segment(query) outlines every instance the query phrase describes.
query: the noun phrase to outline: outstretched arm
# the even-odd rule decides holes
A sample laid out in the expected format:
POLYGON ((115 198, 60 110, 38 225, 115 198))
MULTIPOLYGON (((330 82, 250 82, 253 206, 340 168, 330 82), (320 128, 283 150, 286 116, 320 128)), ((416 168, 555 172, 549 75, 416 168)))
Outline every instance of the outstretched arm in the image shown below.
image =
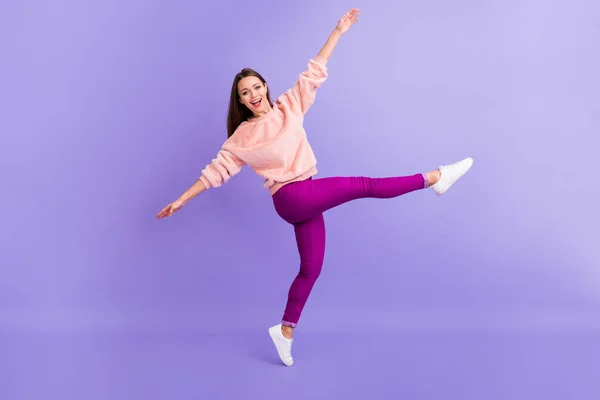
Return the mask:
POLYGON ((194 184, 189 187, 177 200, 177 201, 182 203, 182 205, 184 205, 192 199, 197 196, 201 193, 207 190, 205 185, 201 180, 197 180, 194 184))
POLYGON ((157 218, 159 219, 171 216, 176 212, 180 210, 187 202, 206 190, 206 186, 204 184, 201 180, 197 180, 194 184, 189 187, 178 199, 172 202, 166 206, 157 214, 157 218))
POLYGON ((227 182, 230 178, 237 174, 245 164, 242 160, 226 149, 222 148, 218 153, 215 159, 203 169, 202 174, 197 181, 186 190, 178 199, 164 207, 157 215, 158 219, 170 216, 174 213, 182 208, 189 201, 211 187, 217 187, 222 185, 227 182))
POLYGON ((324 58, 325 60, 329 60, 333 52, 333 51, 342 35, 349 30, 351 26, 359 20, 360 11, 356 8, 354 8, 344 14, 330 35, 328 39, 317 56, 324 58))

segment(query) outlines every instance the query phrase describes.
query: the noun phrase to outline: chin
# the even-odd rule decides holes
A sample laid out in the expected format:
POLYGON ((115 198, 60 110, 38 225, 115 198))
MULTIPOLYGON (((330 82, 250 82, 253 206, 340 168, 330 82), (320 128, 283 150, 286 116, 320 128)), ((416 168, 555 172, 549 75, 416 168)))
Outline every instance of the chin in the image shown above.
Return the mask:
POLYGON ((265 111, 265 109, 264 105, 262 105, 258 108, 256 108, 251 105, 248 108, 252 113, 256 115, 257 113, 261 113, 265 111))

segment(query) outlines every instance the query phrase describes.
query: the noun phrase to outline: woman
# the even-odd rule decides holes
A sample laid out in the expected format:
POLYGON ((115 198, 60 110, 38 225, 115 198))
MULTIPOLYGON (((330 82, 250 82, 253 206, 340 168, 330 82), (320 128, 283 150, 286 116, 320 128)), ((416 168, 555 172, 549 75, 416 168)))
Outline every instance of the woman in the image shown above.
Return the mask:
POLYGON ((229 136, 213 161, 203 170, 199 180, 177 199, 158 213, 157 218, 169 216, 183 207, 188 201, 209 188, 222 186, 246 164, 265 180, 264 187, 269 190, 276 211, 282 219, 293 225, 301 261, 299 273, 291 285, 282 321, 268 330, 284 365, 293 365, 291 353, 293 331, 297 324, 305 304, 321 270, 325 248, 325 228, 323 213, 327 210, 352 200, 363 198, 392 198, 430 186, 439 196, 447 191, 474 163, 471 158, 428 172, 407 176, 383 178, 353 177, 312 178, 317 173, 315 156, 307 140, 303 125, 304 116, 315 100, 316 90, 327 78, 326 65, 339 39, 359 18, 359 9, 352 9, 342 17, 317 56, 309 61, 308 66, 293 87, 277 98, 275 105, 271 101, 268 86, 262 76, 252 69, 246 68, 236 75, 232 87, 227 128, 229 136))

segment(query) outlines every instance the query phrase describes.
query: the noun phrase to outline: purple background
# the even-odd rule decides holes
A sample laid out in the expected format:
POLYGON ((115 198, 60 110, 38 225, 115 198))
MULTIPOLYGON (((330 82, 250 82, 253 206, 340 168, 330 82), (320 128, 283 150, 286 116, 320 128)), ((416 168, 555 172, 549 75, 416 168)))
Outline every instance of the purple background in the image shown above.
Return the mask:
POLYGON ((75 0, 3 3, 0 11, 2 138, 0 152, 3 218, 0 227, 0 396, 4 399, 183 398, 266 398, 275 394, 292 398, 341 398, 345 395, 445 399, 592 398, 600 392, 593 378, 598 367, 600 265, 597 167, 600 120, 600 5, 591 1, 359 1, 232 2, 75 0), (350 175, 386 176, 417 173, 472 155, 476 163, 467 176, 442 198, 427 190, 392 200, 361 200, 326 213, 328 243, 325 266, 296 332, 295 367, 281 368, 265 330, 279 321, 298 261, 292 228, 277 217, 261 180, 247 168, 225 186, 200 195, 171 219, 157 221, 155 214, 192 184, 226 137, 225 120, 231 78, 246 65, 264 74, 275 96, 288 88, 324 43, 340 16, 353 6, 361 8, 361 21, 340 41, 329 64, 329 77, 304 123, 318 160, 319 176, 350 175))

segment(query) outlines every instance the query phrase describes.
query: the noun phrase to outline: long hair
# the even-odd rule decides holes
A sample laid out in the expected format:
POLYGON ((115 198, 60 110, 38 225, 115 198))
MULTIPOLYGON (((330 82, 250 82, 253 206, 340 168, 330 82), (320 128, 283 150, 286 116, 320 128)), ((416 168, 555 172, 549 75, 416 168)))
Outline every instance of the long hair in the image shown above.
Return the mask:
MULTIPOLYGON (((241 123, 254 115, 251 110, 241 103, 238 91, 238 84, 240 80, 246 77, 253 76, 257 77, 264 84, 266 84, 265 79, 256 71, 250 68, 245 68, 235 75, 231 90, 229 107, 227 119, 227 134, 228 138, 232 136, 237 128, 241 123)), ((271 100, 269 88, 267 88, 267 99, 272 108, 273 104, 271 100)))

